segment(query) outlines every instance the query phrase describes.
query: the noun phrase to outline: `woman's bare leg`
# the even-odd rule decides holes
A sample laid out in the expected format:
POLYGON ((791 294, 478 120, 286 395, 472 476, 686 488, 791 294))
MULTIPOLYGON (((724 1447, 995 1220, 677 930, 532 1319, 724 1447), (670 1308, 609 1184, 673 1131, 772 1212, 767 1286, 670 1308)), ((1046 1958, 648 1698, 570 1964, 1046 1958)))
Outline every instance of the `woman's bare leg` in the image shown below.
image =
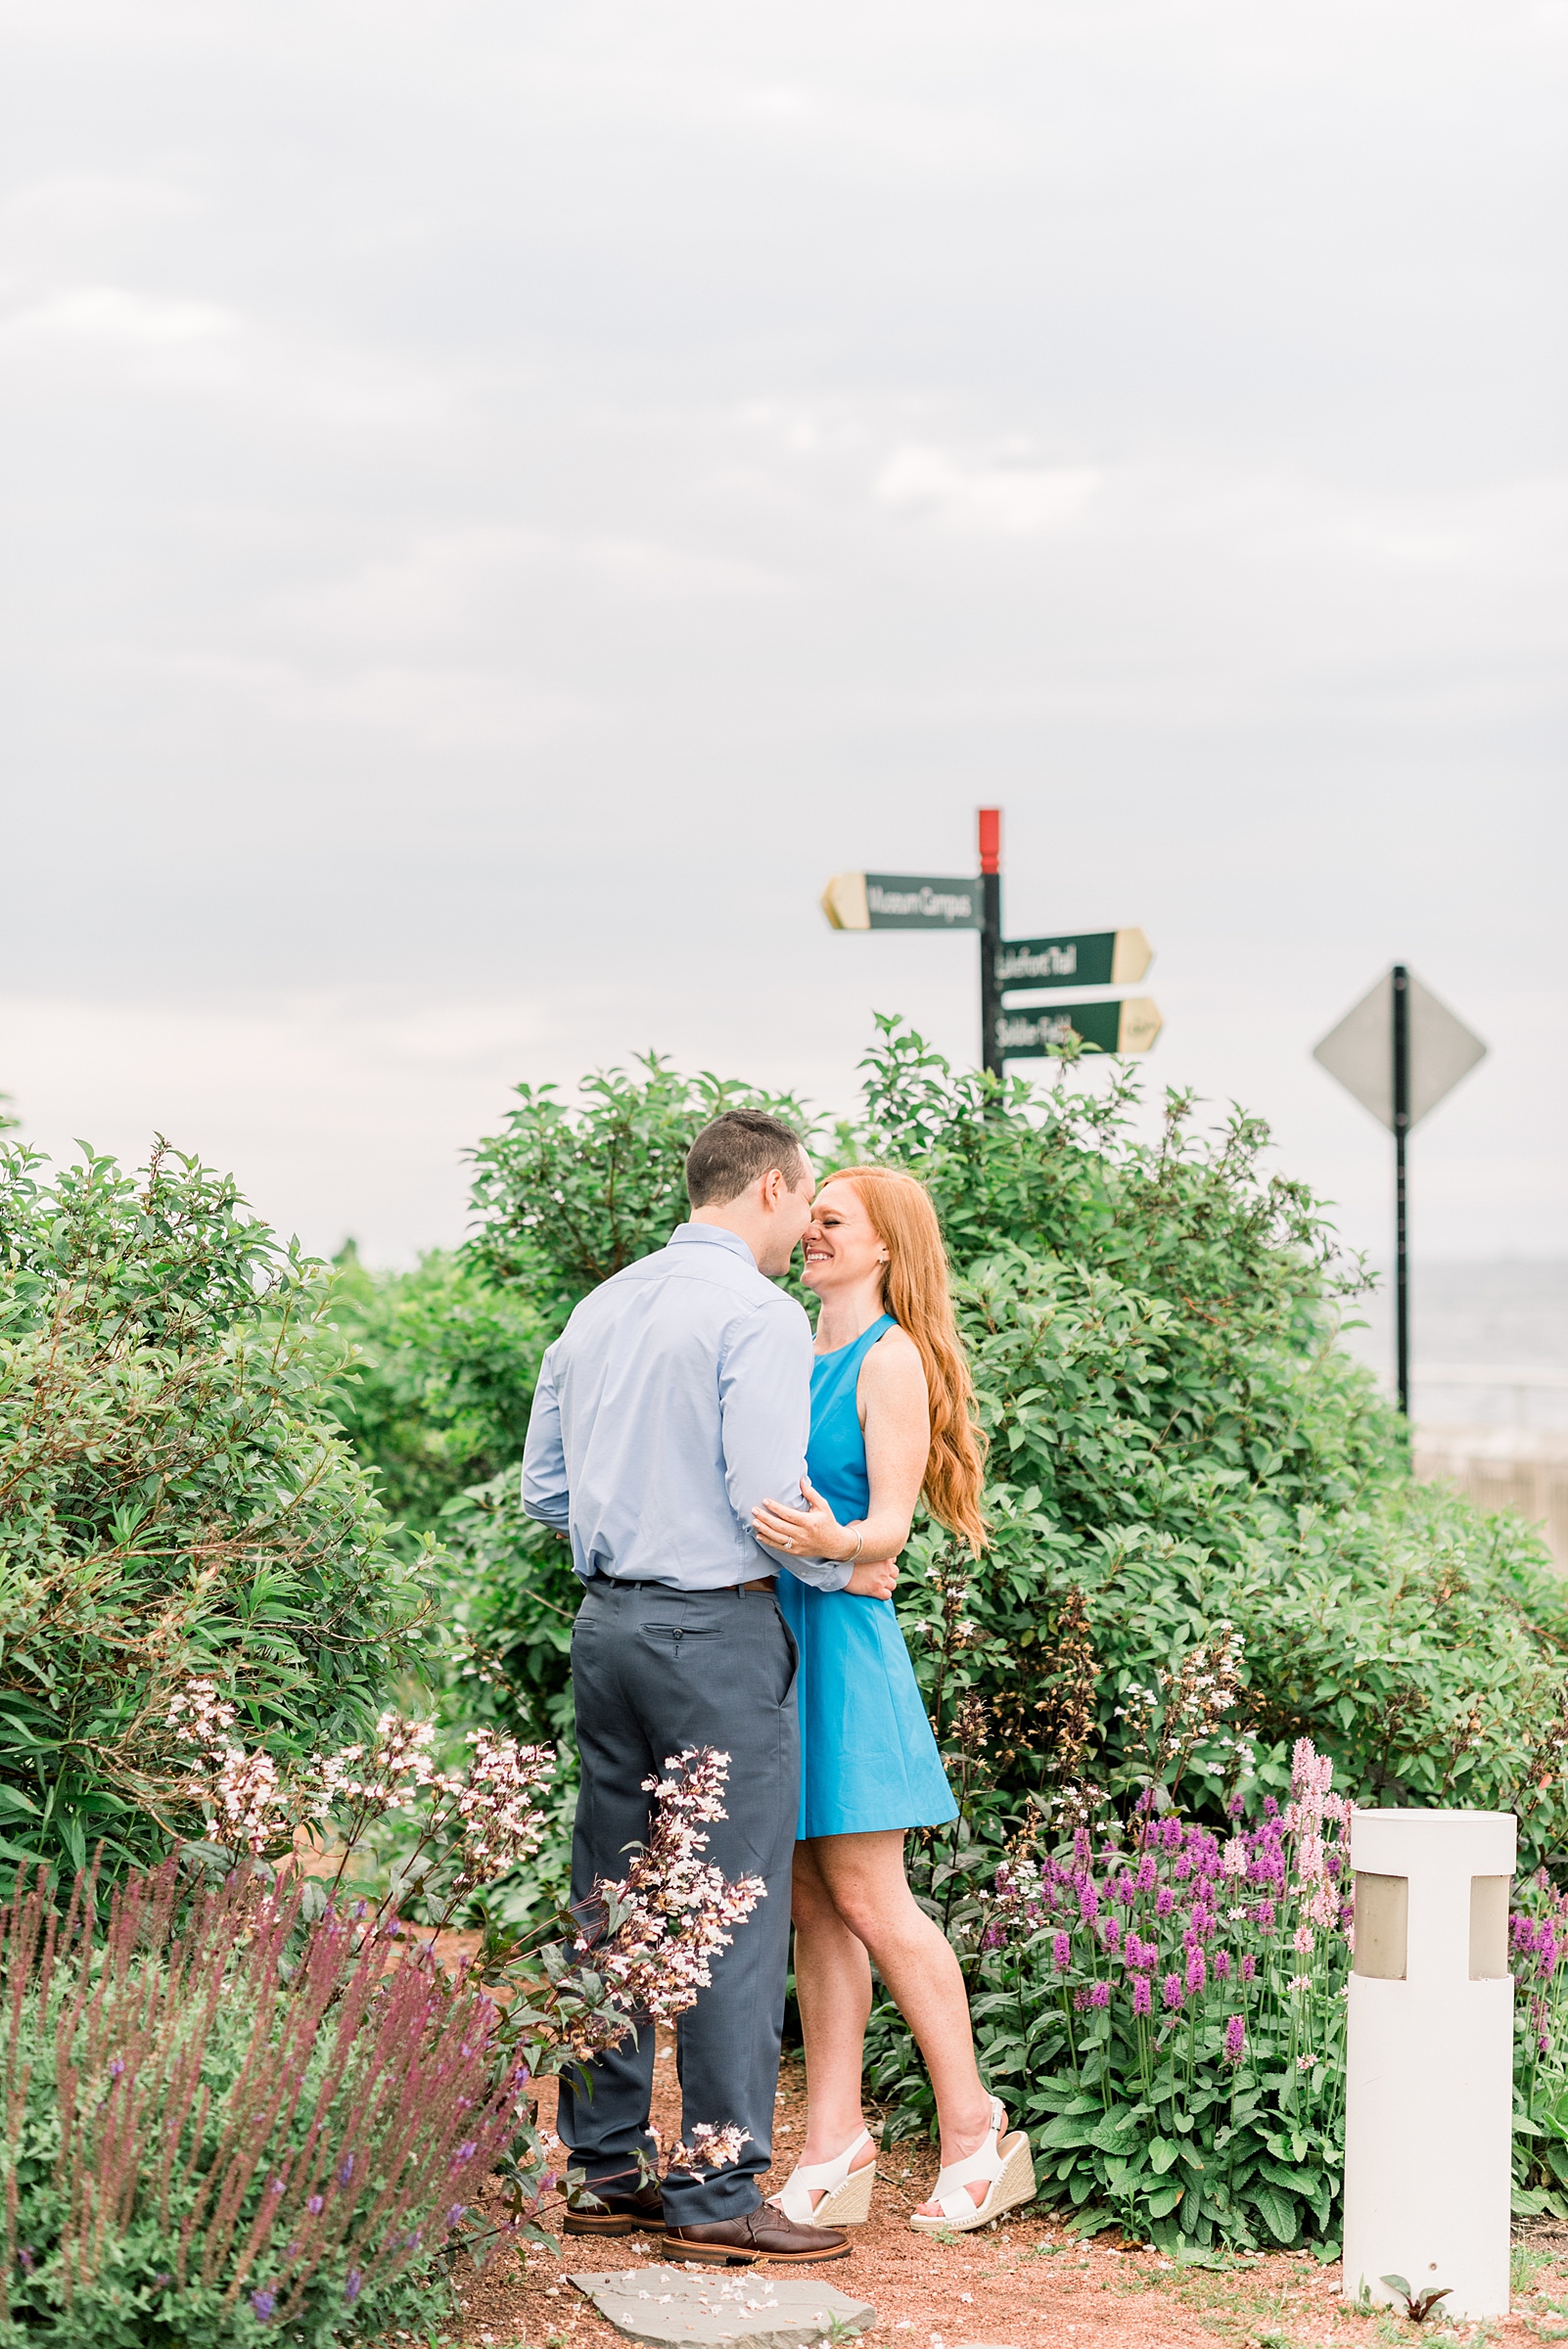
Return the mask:
MULTIPOLYGON (((940 1928, 914 1901, 904 1873, 902 1833, 897 1830, 817 1838, 797 1847, 795 1885, 809 1881, 813 1920, 819 1912, 816 1887, 820 1887, 843 1933, 868 1953, 920 2048, 936 2094, 943 2165, 957 2163, 980 2148, 991 2123, 990 2100, 977 2071, 965 1986, 958 1960, 940 1928)), ((869 1971, 856 2004, 816 2025, 825 2048, 832 2047, 829 2088, 836 2137, 818 2129, 811 2037, 807 2036, 807 2083, 811 2105, 809 2144, 823 2143, 818 2160, 843 2149, 858 2124, 861 2046, 870 2001, 869 1971)), ((825 1967, 812 1987, 819 2002, 830 1989, 825 1967)), ((828 1929, 812 1921, 811 1938, 825 1950, 828 1929)), ((841 1957, 838 1980, 848 1986, 849 1960, 841 1957)), ((978 2205, 989 2190, 984 2185, 970 2189, 978 2205)), ((939 2215, 935 2204, 926 2204, 925 2213, 939 2215)), ((797 1936, 797 1979, 802 1981, 797 1936)))
MULTIPOLYGON (((807 2135, 799 2159, 807 2165, 833 2160, 847 2149, 864 2127, 860 2101, 863 2039, 872 2000, 871 1968, 864 1944, 842 1922, 813 1856, 819 1846, 803 1841, 795 1847, 792 1909, 795 1930, 795 1968, 806 2053, 808 2102, 807 2135)), ((876 2157, 872 2152, 855 2163, 857 2168, 876 2157)))

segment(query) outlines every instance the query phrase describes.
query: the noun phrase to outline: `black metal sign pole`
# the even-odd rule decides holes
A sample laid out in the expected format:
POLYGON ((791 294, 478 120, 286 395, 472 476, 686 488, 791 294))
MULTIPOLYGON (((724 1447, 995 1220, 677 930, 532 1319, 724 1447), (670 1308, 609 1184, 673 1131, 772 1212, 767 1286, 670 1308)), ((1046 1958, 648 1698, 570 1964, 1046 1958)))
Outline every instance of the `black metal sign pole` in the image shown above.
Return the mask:
POLYGON ((1407 1140, 1409 1123, 1409 982, 1407 966, 1395 965, 1392 972, 1393 1054, 1393 1100, 1396 1152, 1396 1334, 1398 1401, 1401 1413, 1409 1418, 1409 1359, 1407 1200, 1407 1140))
POLYGON ((978 811, 983 921, 979 934, 980 953, 981 1066, 999 1080, 1004 1072, 998 1034, 1001 1000, 996 976, 997 951, 1001 941, 1000 839, 1000 808, 982 808, 978 811))

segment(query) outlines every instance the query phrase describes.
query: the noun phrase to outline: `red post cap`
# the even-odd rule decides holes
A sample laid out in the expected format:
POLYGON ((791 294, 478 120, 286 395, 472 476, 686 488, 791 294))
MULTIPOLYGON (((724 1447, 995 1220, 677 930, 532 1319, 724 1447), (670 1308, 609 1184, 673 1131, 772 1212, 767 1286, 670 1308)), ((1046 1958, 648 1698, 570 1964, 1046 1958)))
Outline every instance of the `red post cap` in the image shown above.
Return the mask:
POLYGON ((978 811, 980 868, 983 874, 997 874, 1000 869, 1000 847, 1001 809, 994 807, 982 807, 978 811))

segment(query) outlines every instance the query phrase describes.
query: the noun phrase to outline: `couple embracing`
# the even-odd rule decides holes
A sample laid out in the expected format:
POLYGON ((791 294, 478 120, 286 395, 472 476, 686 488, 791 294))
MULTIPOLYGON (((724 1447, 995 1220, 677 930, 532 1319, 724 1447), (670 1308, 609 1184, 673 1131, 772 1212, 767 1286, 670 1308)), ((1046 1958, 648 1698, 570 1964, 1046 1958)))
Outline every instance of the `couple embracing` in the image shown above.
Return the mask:
POLYGON ((622 1270, 580 1303, 542 1364, 522 1474, 526 1511, 568 1536, 584 1591, 571 1651, 582 1780, 574 1842, 573 1900, 624 1873, 626 1848, 648 1837, 651 1776, 683 1748, 715 1746, 730 1756, 725 1817, 711 1826, 709 1857, 730 1877, 761 1875, 767 1896, 722 1954, 676 2035, 685 2141, 699 2124, 736 2124, 748 2137, 733 2162, 643 2187, 655 2049, 648 2028, 562 2086, 559 2130, 586 2183, 564 2222, 569 2233, 622 2234, 663 2224, 667 2257, 722 2263, 833 2260, 851 2249, 843 2229, 868 2217, 877 2155, 861 2114, 861 2052, 875 1968, 920 2045, 937 2099, 943 2164, 931 2199, 911 2216, 915 2229, 973 2229, 1034 2194, 1029 2144, 979 2081, 958 1960, 904 1878, 903 1833, 957 1816, 890 1597, 917 1500, 978 1551, 982 1462, 938 1221, 923 1186, 901 1172, 861 1166, 817 1181, 800 1135, 762 1113, 734 1111, 699 1133, 685 1163, 691 1217, 663 1250, 622 1270), (758 2182, 769 2167, 792 1914, 809 2121, 801 2160, 781 2193, 763 2203, 758 2182), (777 1286, 799 1245, 821 1308, 816 1327, 777 1286))

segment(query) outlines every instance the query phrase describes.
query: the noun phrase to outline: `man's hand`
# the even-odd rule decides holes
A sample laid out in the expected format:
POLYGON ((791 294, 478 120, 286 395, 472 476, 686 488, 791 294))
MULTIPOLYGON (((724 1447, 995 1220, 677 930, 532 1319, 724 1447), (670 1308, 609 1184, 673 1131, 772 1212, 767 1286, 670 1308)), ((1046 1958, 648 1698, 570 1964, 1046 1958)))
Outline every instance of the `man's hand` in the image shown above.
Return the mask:
POLYGON ((845 1589, 845 1594, 869 1596, 880 1599, 891 1599, 899 1577, 899 1568, 894 1560, 876 1561, 862 1560, 857 1562, 845 1589))

